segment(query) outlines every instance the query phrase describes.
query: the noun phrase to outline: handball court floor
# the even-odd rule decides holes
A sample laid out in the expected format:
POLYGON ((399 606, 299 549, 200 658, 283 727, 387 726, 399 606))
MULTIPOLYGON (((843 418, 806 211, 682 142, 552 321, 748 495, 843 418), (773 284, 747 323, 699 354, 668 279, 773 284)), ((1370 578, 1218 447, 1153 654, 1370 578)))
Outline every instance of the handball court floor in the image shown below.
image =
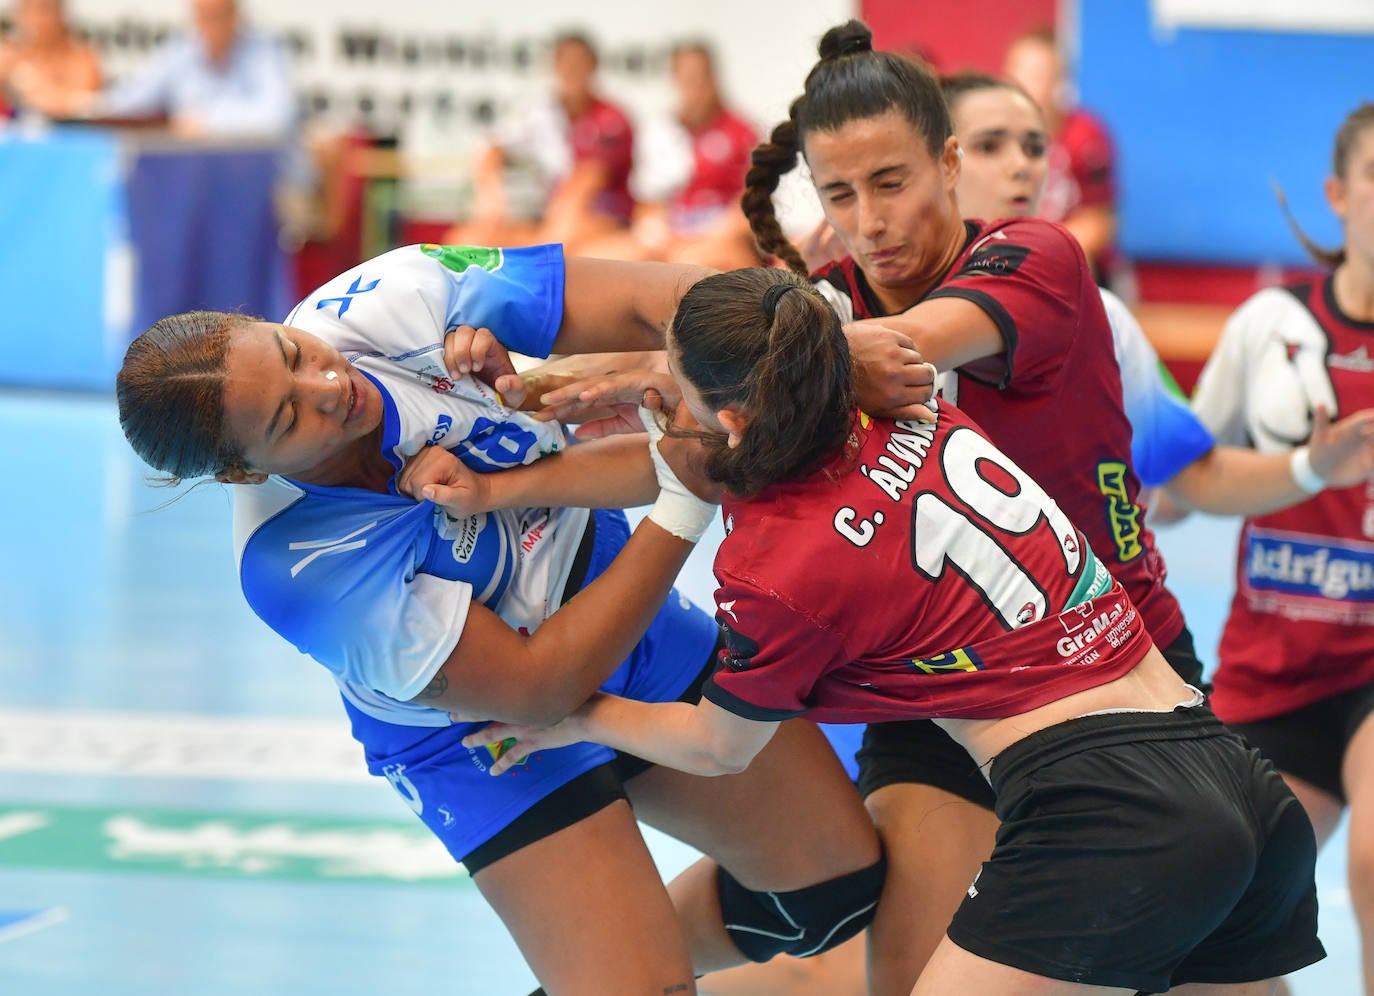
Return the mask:
MULTIPOLYGON (((474 887, 383 781, 366 776, 328 673, 277 639, 247 610, 235 583, 229 537, 229 497, 219 485, 200 486, 160 510, 170 493, 152 488, 121 437, 110 398, 0 391, 0 450, 6 470, 0 557, 0 996, 286 996, 447 993, 463 996, 524 996, 534 978, 474 887)), ((1159 537, 1201 651, 1210 661, 1230 590, 1235 523, 1196 516, 1159 537)), ((1344 830, 1322 855, 1318 868, 1322 935, 1331 956, 1291 980, 1298 996, 1355 996, 1359 991, 1357 935, 1345 887, 1344 830)), ((710 605, 709 536, 679 584, 699 604, 710 605)), ((693 860, 692 851, 650 831, 651 848, 666 876, 693 860)))

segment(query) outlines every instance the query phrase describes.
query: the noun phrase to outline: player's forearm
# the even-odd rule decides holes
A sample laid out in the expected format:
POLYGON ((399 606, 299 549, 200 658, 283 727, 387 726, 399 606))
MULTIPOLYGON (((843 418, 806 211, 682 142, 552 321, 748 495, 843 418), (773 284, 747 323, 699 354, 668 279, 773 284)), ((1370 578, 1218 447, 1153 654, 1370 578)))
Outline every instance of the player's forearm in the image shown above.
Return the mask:
POLYGON ((1298 485, 1293 475, 1290 454, 1262 454, 1242 447, 1218 446, 1184 468, 1163 486, 1168 497, 1187 508, 1213 514, 1257 515, 1285 508, 1311 496, 1298 485))
POLYGON ((559 507, 622 508, 651 503, 658 496, 659 488, 643 433, 608 437, 577 444, 527 466, 491 474, 488 478, 489 508, 559 507))
POLYGON ((638 526, 624 548, 603 573, 536 629, 526 641, 527 673, 537 677, 511 713, 493 714, 493 718, 544 726, 556 724, 583 703, 632 651, 659 611, 693 546, 646 519, 638 526))
POLYGON ((713 776, 737 773, 747 767, 755 754, 723 737, 715 735, 700 720, 704 710, 685 702, 649 703, 598 693, 568 719, 587 741, 599 743, 673 769, 696 775, 713 776))

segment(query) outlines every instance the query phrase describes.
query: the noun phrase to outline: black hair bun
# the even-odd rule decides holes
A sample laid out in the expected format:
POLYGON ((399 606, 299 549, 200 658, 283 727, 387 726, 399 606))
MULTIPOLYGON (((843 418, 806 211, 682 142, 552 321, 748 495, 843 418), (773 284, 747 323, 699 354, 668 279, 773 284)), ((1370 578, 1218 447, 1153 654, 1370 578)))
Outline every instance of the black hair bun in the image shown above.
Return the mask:
POLYGON ((820 40, 818 47, 819 56, 823 60, 831 60, 852 54, 872 51, 872 33, 864 23, 854 18, 844 24, 829 29, 820 40))

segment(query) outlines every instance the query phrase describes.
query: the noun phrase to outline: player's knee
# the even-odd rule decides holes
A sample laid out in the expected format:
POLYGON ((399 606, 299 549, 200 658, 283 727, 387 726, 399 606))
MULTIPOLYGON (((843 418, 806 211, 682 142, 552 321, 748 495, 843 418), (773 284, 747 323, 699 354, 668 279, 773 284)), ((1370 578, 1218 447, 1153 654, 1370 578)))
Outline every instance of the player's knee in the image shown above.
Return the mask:
POLYGON ((763 962, 780 953, 805 958, 833 948, 859 933, 872 921, 887 869, 884 855, 873 865, 821 883, 789 892, 750 891, 722 868, 717 871, 717 888, 726 931, 743 955, 752 961, 763 962))

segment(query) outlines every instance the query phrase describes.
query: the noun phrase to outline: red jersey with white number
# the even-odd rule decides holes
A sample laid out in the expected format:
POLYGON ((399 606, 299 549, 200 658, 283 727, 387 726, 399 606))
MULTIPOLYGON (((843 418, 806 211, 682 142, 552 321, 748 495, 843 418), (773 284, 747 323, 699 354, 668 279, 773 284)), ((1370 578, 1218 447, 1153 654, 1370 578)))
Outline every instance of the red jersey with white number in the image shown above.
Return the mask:
MULTIPOLYGON (((1177 601, 1165 585, 1165 566, 1137 502, 1139 484, 1131 464, 1131 429, 1123 408, 1121 380, 1106 312, 1077 242, 1062 227, 1034 219, 1015 219, 989 223, 968 221, 966 248, 927 298, 958 297, 976 304, 999 327, 1006 350, 939 376, 940 394, 966 411, 1002 450, 1048 490, 1138 606, 1154 642, 1165 648, 1183 631, 1184 621, 1177 601)), ((851 257, 814 273, 812 280, 845 321, 884 316, 884 311, 851 257)))
POLYGON ((598 193, 593 203, 597 211, 627 223, 633 207, 633 199, 629 191, 629 179, 633 162, 633 131, 628 118, 617 106, 595 98, 585 112, 569 122, 573 164, 594 161, 605 167, 608 177, 605 188, 598 193))
POLYGON ((691 142, 692 170, 686 185, 674 194, 670 202, 673 228, 677 231, 690 231, 699 228, 704 221, 715 219, 723 209, 735 210, 744 188, 744 179, 757 138, 754 130, 745 120, 722 108, 704 128, 689 132, 691 142))
POLYGON ((1053 500, 952 405, 942 404, 935 425, 856 416, 849 446, 828 465, 801 481, 771 487, 751 499, 725 501, 726 534, 715 558, 717 616, 727 640, 721 665, 703 690, 706 699, 747 718, 771 721, 806 713, 818 721, 846 723, 935 718, 987 719, 1011 716, 1122 676, 1137 664, 1152 646, 1135 607, 1053 500))
MULTIPOLYGON (((1236 589, 1220 645, 1213 703, 1219 717, 1234 722, 1257 720, 1296 710, 1320 699, 1374 683, 1374 482, 1348 488, 1327 490, 1289 509, 1246 519, 1239 541, 1236 589)), ((1313 409, 1324 406, 1334 419, 1374 405, 1374 323, 1354 321, 1339 310, 1330 276, 1257 293, 1232 316, 1200 378, 1193 403, 1196 414, 1221 442, 1253 446, 1261 452, 1284 453, 1309 439, 1313 409)))

